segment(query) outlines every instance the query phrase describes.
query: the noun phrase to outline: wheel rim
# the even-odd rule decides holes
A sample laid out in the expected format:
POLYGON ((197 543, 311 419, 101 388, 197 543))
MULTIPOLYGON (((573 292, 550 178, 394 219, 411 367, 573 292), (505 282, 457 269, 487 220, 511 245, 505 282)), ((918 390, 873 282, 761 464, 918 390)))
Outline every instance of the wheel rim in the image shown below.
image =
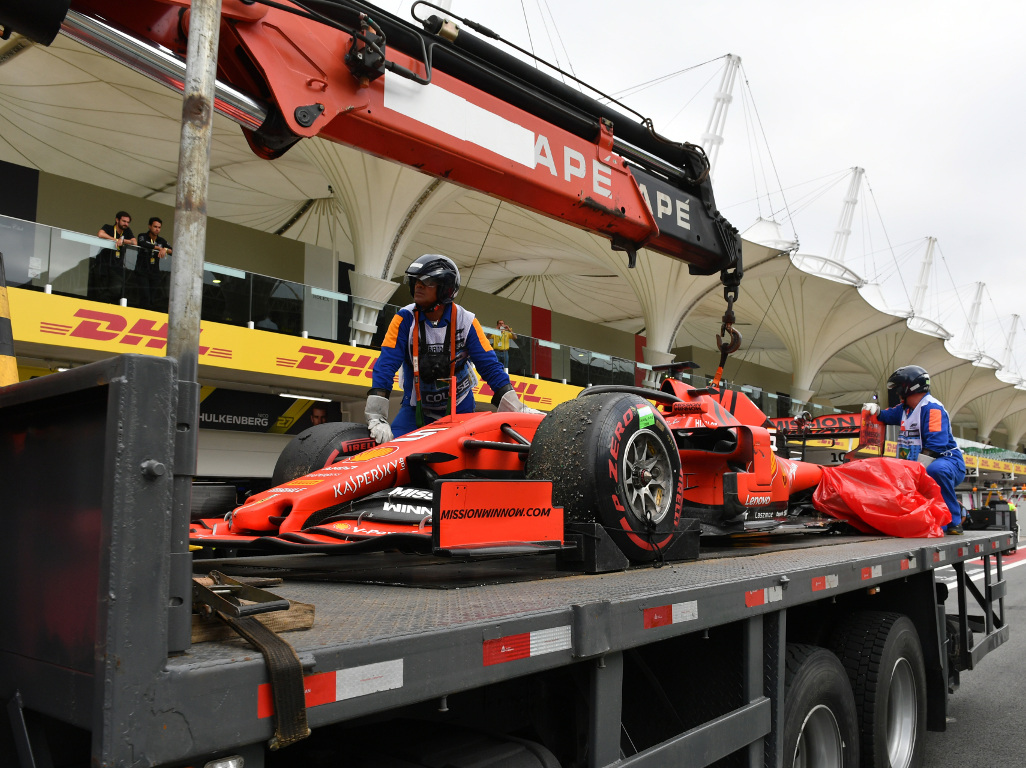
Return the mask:
POLYGON ((915 745, 917 725, 918 708, 914 675, 908 660, 903 657, 897 660, 892 673, 888 694, 887 743, 889 763, 892 768, 907 768, 911 763, 915 745))
POLYGON ((637 432, 630 437, 623 451, 622 474, 628 509, 638 519, 655 525, 661 522, 669 512, 673 496, 673 472, 670 457, 664 445, 655 433, 645 429, 637 432))
POLYGON ((834 714, 828 707, 821 705, 811 710, 804 721, 796 746, 793 762, 793 768, 843 768, 843 740, 834 714))

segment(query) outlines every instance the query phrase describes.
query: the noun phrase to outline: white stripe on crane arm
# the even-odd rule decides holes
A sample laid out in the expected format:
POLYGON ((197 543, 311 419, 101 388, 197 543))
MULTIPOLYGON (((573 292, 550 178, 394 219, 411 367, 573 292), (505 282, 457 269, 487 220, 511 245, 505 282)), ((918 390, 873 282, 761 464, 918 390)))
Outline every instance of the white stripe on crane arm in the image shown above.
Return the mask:
POLYGON ((516 123, 487 110, 435 84, 423 85, 390 73, 385 73, 384 106, 389 109, 460 140, 469 142, 529 168, 535 168, 535 137, 533 132, 516 123))

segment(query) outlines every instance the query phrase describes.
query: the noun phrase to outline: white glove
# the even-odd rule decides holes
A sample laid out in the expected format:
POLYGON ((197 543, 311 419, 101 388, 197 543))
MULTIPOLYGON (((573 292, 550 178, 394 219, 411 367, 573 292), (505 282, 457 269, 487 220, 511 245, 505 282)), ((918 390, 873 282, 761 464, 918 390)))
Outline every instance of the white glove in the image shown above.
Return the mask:
POLYGON ((514 412, 538 414, 543 412, 525 406, 519 399, 515 390, 511 390, 502 396, 497 407, 497 412, 514 412))
POLYGON ((877 416, 881 410, 879 405, 874 402, 869 402, 871 403, 866 403, 862 406, 862 410, 869 413, 870 416, 877 416))
POLYGON ((919 463, 925 468, 932 464, 935 459, 922 453, 920 453, 917 458, 918 463, 919 463))
POLYGON ((378 445, 392 440, 393 434, 388 420, 389 398, 376 395, 369 395, 366 403, 365 414, 370 434, 378 445))
POLYGON ((519 399, 515 390, 510 390, 502 396, 497 407, 497 412, 526 412, 526 407, 519 399))

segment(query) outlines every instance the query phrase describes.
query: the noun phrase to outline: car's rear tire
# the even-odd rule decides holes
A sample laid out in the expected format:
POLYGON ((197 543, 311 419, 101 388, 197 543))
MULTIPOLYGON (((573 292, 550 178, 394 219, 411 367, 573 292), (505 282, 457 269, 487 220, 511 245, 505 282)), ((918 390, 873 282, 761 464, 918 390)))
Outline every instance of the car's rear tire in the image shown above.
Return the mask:
POLYGON ((527 478, 553 480, 553 504, 563 507, 567 522, 596 522, 603 526, 631 562, 652 562, 672 541, 680 520, 683 500, 683 481, 677 448, 670 429, 650 402, 635 394, 605 393, 562 403, 542 421, 534 437, 526 466, 527 478))
POLYGON ((354 454, 367 450, 375 445, 366 425, 346 422, 333 422, 313 426, 303 431, 286 446, 277 460, 272 476, 272 485, 276 486, 295 479, 354 454))
POLYGON ((859 753, 859 733, 854 700, 845 670, 836 656, 826 649, 810 645, 788 644, 786 657, 783 743, 783 765, 789 768, 857 768, 859 753))
POLYGON ((924 659, 917 631, 910 619, 898 613, 862 612, 847 616, 835 630, 832 644, 845 668, 853 690, 862 738, 861 749, 863 768, 917 768, 923 761, 926 718, 926 683, 924 659))

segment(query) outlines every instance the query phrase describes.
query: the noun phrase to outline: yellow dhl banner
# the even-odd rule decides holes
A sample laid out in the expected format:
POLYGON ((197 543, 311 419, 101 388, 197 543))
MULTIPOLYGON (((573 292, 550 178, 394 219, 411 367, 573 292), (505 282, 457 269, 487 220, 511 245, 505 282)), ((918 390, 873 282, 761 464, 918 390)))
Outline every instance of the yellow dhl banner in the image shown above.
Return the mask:
MULTIPOLYGON (((973 469, 1011 473, 1018 475, 1026 475, 1026 467, 1022 464, 1006 461, 975 456, 967 454, 963 451, 964 458, 967 469, 973 469)), ((892 457, 897 456, 897 444, 892 441, 886 441, 884 455, 892 457)))
MULTIPOLYGON (((134 353, 164 356, 167 337, 167 315, 142 309, 95 303, 84 298, 58 296, 11 287, 9 293, 14 340, 20 342, 92 350, 113 354, 134 353)), ((380 354, 375 350, 209 322, 201 322, 199 363, 215 367, 370 388, 373 366, 380 354)), ((511 381, 521 400, 529 407, 548 411, 560 403, 575 398, 580 387, 511 375, 511 381)), ((474 390, 477 402, 489 403, 493 392, 482 380, 474 390)))
MULTIPOLYGON (((1022 476, 1026 475, 1026 465, 1008 461, 975 456, 966 454, 963 452, 967 469, 974 469, 1007 473, 1022 476)), ((847 443, 847 450, 853 450, 859 441, 852 439, 824 441, 811 440, 807 443, 811 446, 831 446, 838 448, 847 443)), ((897 443, 886 440, 883 455, 893 458, 897 456, 897 443)))
POLYGON ((1021 476, 1026 475, 1026 465, 1018 463, 1002 460, 966 455, 965 460, 967 468, 975 468, 983 470, 997 471, 1021 476))

